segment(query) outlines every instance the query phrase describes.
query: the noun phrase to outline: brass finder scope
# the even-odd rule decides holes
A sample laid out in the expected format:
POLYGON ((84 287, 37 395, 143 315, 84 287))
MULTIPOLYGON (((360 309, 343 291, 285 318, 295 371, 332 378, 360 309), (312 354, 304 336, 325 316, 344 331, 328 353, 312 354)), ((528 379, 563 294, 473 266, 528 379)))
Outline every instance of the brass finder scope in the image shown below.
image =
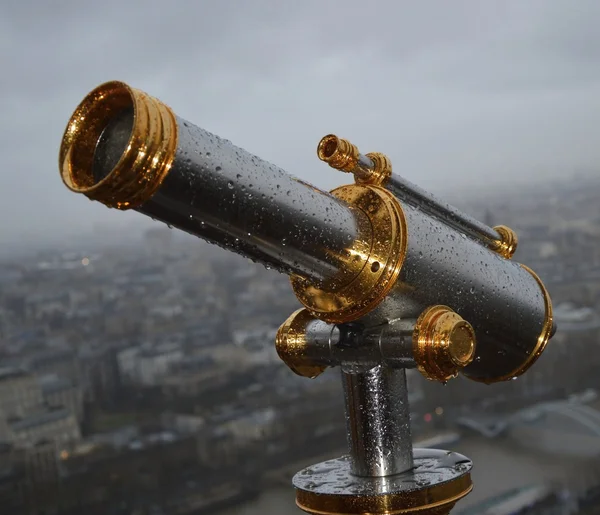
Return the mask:
POLYGON ((113 208, 132 209, 289 275, 294 293, 304 307, 291 315, 279 329, 275 344, 280 357, 297 375, 315 377, 331 366, 341 367, 346 409, 349 455, 309 467, 294 476, 298 507, 313 514, 448 513, 455 503, 472 489, 470 459, 450 451, 412 448, 405 368, 416 368, 429 380, 445 382, 459 374, 486 384, 515 379, 535 363, 555 330, 550 297, 539 277, 529 268, 511 259, 518 243, 514 231, 504 226, 489 228, 393 173, 390 160, 381 153, 361 154, 354 145, 331 134, 318 144, 317 157, 336 169, 353 174, 354 182, 327 193, 295 178, 279 168, 176 116, 163 102, 116 80, 99 86, 85 97, 73 114, 64 133, 59 156, 60 175, 68 188, 113 208))

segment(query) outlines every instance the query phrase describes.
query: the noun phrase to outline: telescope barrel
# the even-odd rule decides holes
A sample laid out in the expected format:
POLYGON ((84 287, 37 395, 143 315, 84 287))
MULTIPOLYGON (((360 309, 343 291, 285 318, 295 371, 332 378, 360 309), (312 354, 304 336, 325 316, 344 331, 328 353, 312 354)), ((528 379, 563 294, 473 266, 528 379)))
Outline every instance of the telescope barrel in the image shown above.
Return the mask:
POLYGON ((528 267, 500 256, 433 217, 427 215, 416 208, 404 203, 403 207, 409 236, 406 255, 397 285, 398 293, 392 292, 388 295, 391 306, 396 302, 402 303, 403 293, 408 287, 411 291, 410 298, 420 306, 443 304, 451 307, 474 327, 477 339, 476 358, 461 372, 471 379, 486 383, 513 379, 525 372, 540 355, 552 333, 552 308, 549 295, 539 277, 528 267))
POLYGON ((291 176, 279 168, 176 116, 161 102, 120 82, 109 82, 98 87, 84 99, 71 119, 65 132, 59 163, 63 180, 70 189, 113 208, 135 210, 287 274, 295 274, 319 284, 340 285, 352 280, 352 270, 345 263, 348 258, 347 250, 370 238, 369 222, 361 211, 353 209, 334 197, 291 176))
POLYGON ((290 275, 295 295, 312 316, 328 323, 341 324, 358 320, 367 327, 402 319, 415 319, 417 336, 436 324, 435 314, 425 321, 416 320, 429 308, 439 304, 452 309, 473 327, 477 340, 475 357, 462 371, 471 379, 488 383, 515 378, 529 368, 542 352, 553 331, 552 307, 547 291, 533 271, 511 260, 517 239, 507 227, 491 229, 448 206, 408 182, 391 175, 391 166, 383 154, 360 155, 354 145, 329 135, 319 144, 318 156, 336 168, 354 172, 356 183, 325 193, 226 141, 180 118, 159 101, 120 82, 108 82, 88 94, 72 116, 63 138, 59 157, 62 180, 72 190, 111 207, 137 211, 290 275), (376 183, 368 181, 379 173, 376 183))

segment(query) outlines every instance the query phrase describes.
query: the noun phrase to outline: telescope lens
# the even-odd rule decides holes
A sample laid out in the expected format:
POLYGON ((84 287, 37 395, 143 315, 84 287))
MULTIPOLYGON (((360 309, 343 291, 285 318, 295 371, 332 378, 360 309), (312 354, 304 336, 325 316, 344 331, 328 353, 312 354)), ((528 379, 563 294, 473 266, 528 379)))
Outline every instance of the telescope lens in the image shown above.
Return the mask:
POLYGON ((121 157, 125 153, 132 133, 134 120, 134 114, 133 109, 125 109, 111 120, 102 132, 100 136, 94 153, 93 168, 93 176, 96 183, 100 182, 103 179, 115 168, 121 157))

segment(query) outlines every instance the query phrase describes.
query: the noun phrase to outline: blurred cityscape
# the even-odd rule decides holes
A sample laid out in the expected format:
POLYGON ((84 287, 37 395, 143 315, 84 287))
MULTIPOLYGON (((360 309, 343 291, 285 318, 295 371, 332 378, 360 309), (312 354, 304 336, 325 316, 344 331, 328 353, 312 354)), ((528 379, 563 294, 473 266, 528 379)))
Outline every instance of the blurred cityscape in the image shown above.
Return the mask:
MULTIPOLYGON (((330 370, 313 381, 295 376, 279 360, 273 347, 276 328, 299 306, 285 277, 158 224, 127 245, 112 246, 110 234, 103 235, 104 243, 72 252, 42 251, 5 261, 0 267, 0 512, 15 515, 188 515, 204 513, 296 513, 291 476, 302 467, 347 452, 339 370, 330 370)), ((425 381, 415 370, 409 374, 413 438, 417 446, 433 446, 462 452, 474 461, 474 490, 452 513, 477 514, 600 514, 600 402, 598 391, 600 314, 600 180, 584 179, 511 192, 508 202, 485 197, 459 206, 491 225, 504 224, 516 229, 521 243, 515 259, 530 266, 543 278, 552 295, 559 331, 535 366, 518 380, 489 387, 460 378, 443 385, 425 381)))

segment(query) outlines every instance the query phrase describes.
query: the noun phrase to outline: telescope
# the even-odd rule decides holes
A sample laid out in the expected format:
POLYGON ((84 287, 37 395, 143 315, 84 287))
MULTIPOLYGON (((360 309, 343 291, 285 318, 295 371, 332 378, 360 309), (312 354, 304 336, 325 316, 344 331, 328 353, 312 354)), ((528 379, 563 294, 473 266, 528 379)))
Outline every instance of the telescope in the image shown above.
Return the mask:
POLYGON ((295 374, 313 379, 330 367, 341 368, 349 454, 299 471, 293 478, 297 507, 311 514, 446 514, 472 489, 471 459, 452 451, 413 448, 405 369, 416 368, 430 381, 446 382, 460 374, 471 380, 489 384, 514 379, 528 370, 540 356, 555 331, 550 297, 540 278, 529 268, 512 260, 518 236, 507 226, 488 227, 393 173, 390 158, 378 152, 362 154, 353 143, 329 134, 318 143, 317 157, 334 169, 351 174, 349 183, 327 193, 179 117, 166 104, 120 81, 101 84, 83 99, 68 122, 59 151, 59 170, 67 188, 114 209, 134 210, 290 276, 292 290, 303 307, 291 315, 279 328, 275 344, 278 355, 295 374))

